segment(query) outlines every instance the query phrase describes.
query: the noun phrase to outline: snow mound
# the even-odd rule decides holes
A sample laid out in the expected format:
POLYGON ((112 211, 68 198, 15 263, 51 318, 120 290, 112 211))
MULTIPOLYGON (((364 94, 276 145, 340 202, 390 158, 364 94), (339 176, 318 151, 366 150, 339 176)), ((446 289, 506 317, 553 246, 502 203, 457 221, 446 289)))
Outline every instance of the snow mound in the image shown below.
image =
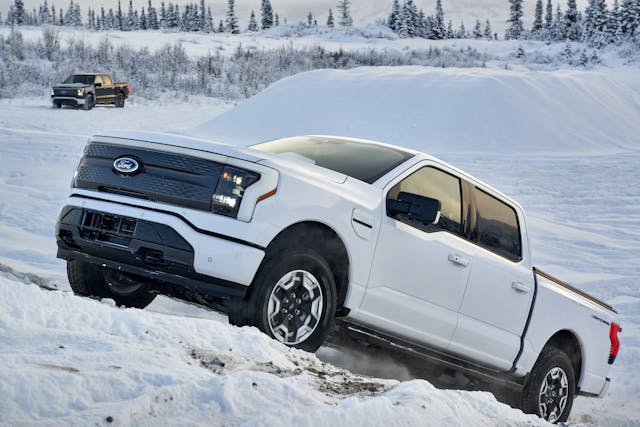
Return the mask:
POLYGON ((369 425, 400 426, 421 424, 428 418, 430 424, 455 426, 540 425, 540 420, 499 403, 488 393, 438 390, 426 381, 397 382, 356 376, 321 362, 314 355, 284 347, 252 328, 238 328, 213 320, 171 316, 143 310, 117 308, 110 304, 73 296, 70 292, 49 291, 0 277, 0 415, 0 424, 102 425, 112 421, 116 425, 243 425, 260 426, 287 425, 369 425))
POLYGON ((538 72, 485 69, 442 69, 413 66, 409 67, 366 67, 345 71, 327 70, 311 71, 284 79, 230 111, 202 124, 189 132, 196 135, 242 145, 280 137, 302 134, 334 134, 372 139, 433 153, 466 152, 592 153, 599 154, 638 149, 640 145, 640 92, 599 72, 573 71, 538 72))

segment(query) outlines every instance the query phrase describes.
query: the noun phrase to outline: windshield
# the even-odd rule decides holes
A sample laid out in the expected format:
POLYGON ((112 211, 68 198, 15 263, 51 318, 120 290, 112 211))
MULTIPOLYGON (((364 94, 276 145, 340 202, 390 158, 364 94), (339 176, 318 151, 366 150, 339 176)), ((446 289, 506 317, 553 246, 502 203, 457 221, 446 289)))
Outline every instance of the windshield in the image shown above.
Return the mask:
POLYGON ((94 79, 95 75, 73 75, 69 77, 62 83, 76 83, 89 84, 87 85, 93 84, 94 79))
POLYGON ((371 184, 391 170, 413 156, 411 153, 390 147, 374 144, 327 137, 309 137, 305 136, 280 139, 251 146, 255 149, 285 156, 317 165, 349 176, 371 184))

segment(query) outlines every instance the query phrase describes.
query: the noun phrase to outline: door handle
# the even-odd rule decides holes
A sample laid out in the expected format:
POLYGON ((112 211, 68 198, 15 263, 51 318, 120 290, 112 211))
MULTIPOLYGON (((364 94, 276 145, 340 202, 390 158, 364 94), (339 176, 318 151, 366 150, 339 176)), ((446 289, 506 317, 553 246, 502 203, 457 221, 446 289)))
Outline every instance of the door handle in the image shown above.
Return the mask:
POLYGON ((450 253, 448 257, 448 260, 453 263, 459 265, 463 267, 467 267, 470 263, 471 262, 467 259, 458 254, 454 253, 450 253))
POLYGON ((530 287, 523 283, 518 281, 514 281, 513 283, 512 281, 511 287, 518 292, 523 293, 528 293, 532 290, 531 289, 530 287))

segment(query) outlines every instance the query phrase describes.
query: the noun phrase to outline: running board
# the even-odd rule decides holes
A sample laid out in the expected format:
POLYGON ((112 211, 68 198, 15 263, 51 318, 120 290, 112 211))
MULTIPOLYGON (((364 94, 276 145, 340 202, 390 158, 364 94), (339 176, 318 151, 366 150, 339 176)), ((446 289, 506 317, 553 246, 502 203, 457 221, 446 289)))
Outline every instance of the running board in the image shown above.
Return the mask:
POLYGON ((522 391, 525 377, 516 377, 504 371, 498 371, 475 364, 471 362, 459 359, 451 355, 447 354, 402 340, 351 322, 343 321, 342 328, 351 338, 383 347, 393 351, 407 354, 426 361, 431 364, 452 369, 476 378, 482 381, 493 384, 516 391, 522 391))

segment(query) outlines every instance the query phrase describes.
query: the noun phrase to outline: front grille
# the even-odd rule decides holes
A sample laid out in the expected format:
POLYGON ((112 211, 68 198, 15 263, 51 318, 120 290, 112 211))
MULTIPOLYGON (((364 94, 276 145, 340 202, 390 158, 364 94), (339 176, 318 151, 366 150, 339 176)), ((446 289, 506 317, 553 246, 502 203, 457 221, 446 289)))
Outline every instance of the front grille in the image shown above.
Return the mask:
POLYGON ((137 220, 133 218, 124 217, 100 212, 84 211, 79 228, 80 234, 83 239, 105 242, 126 246, 129 244, 135 232, 137 224, 137 220))
POLYGON ((74 180, 74 187, 78 188, 123 195, 207 211, 211 211, 212 196, 223 168, 221 164, 211 161, 183 155, 116 145, 97 143, 90 143, 86 147, 74 180), (122 156, 134 158, 140 163, 140 171, 130 175, 119 173, 114 170, 114 161, 122 156))

